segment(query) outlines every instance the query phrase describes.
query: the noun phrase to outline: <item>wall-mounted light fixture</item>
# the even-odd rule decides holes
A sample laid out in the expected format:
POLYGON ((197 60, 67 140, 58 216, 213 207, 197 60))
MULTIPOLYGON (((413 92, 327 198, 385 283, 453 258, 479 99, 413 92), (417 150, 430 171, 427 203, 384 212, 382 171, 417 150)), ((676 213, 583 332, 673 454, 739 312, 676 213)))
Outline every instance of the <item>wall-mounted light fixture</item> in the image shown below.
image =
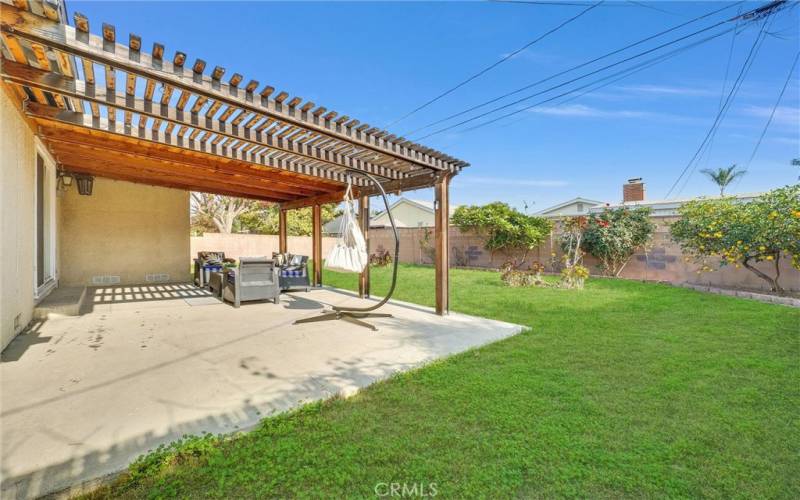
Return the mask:
POLYGON ((58 188, 65 191, 72 186, 73 182, 73 176, 69 173, 62 170, 58 170, 58 188))
POLYGON ((85 195, 89 196, 92 194, 93 184, 93 176, 85 174, 74 174, 75 180, 77 184, 79 195, 85 195))

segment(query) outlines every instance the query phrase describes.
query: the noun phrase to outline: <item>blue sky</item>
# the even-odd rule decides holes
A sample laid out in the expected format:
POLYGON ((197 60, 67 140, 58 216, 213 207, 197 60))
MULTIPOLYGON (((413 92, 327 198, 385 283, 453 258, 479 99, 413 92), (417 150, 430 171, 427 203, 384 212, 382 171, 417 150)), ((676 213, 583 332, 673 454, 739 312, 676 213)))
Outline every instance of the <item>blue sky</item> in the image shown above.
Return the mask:
MULTIPOLYGON (((120 40, 130 31, 140 35, 147 50, 156 41, 164 44, 170 57, 176 49, 187 53, 190 62, 197 58, 261 82, 379 127, 384 126, 578 13, 584 7, 480 2, 338 2, 334 3, 218 2, 68 2, 67 9, 87 14, 96 33, 104 21, 115 25, 120 40)), ((649 199, 662 199, 701 143, 719 108, 724 81, 730 88, 760 28, 754 23, 733 37, 732 32, 567 103, 556 100, 470 132, 466 124, 421 141, 473 164, 453 181, 452 199, 455 204, 480 204, 500 199, 532 212, 577 196, 615 202, 621 198, 621 185, 630 177, 644 177, 649 199)), ((607 2, 516 56, 425 109, 389 128, 394 133, 404 133, 734 2, 649 2, 651 8, 628 2, 607 2)), ((747 163, 800 46, 800 8, 796 5, 776 15, 739 93, 697 169, 747 163)), ((800 67, 795 72, 769 130, 745 177, 732 192, 760 191, 795 182, 799 171, 789 163, 800 154, 800 67)), ((715 187, 696 171, 680 192, 681 197, 715 193, 715 187)), ((736 7, 689 27, 699 29, 736 13, 736 7)), ((558 83, 601 66, 596 65, 548 83, 558 83)), ((694 30, 686 29, 658 39, 661 43, 694 30)), ((745 2, 740 8, 747 11, 766 2, 745 2)), ((409 197, 425 199, 431 194, 417 191, 409 197)), ((547 84, 519 95, 532 94, 547 84)), ((657 45, 654 41, 637 51, 657 45)))

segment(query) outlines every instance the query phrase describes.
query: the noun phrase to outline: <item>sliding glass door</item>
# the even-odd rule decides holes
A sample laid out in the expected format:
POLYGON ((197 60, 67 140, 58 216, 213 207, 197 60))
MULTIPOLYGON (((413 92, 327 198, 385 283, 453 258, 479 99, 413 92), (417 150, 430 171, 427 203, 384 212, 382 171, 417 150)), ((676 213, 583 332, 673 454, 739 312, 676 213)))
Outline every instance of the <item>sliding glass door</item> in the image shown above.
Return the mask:
POLYGON ((55 198, 56 176, 55 167, 52 160, 37 147, 36 158, 35 216, 35 288, 34 292, 37 299, 43 298, 55 285, 55 198))

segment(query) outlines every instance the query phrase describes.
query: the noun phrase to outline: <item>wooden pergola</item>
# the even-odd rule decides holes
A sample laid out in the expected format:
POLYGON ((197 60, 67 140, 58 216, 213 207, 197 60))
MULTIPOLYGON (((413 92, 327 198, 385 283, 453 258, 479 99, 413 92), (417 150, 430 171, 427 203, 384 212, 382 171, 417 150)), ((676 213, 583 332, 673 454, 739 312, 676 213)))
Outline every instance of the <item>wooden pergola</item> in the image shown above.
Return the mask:
MULTIPOLYGON (((378 188, 364 173, 372 175, 389 193, 431 187, 435 188, 436 311, 443 315, 448 309, 448 183, 467 163, 337 112, 234 73, 227 78, 224 66, 208 67, 202 58, 190 63, 187 54, 177 49, 170 58, 163 44, 155 42, 148 53, 140 36, 130 33, 125 44, 118 41, 115 26, 103 23, 100 35, 91 34, 89 19, 75 12, 72 26, 67 24, 61 4, 45 0, 1 0, 0 17, 2 36, 2 76, 5 90, 18 104, 63 171, 146 184, 261 200, 280 204, 280 248, 287 251, 286 210, 313 206, 313 283, 321 285, 321 205, 342 200, 347 183, 351 182, 359 201, 359 215, 363 231, 368 237, 369 197, 378 193, 378 188)), ((360 296, 369 296, 369 269, 360 278, 360 296)))

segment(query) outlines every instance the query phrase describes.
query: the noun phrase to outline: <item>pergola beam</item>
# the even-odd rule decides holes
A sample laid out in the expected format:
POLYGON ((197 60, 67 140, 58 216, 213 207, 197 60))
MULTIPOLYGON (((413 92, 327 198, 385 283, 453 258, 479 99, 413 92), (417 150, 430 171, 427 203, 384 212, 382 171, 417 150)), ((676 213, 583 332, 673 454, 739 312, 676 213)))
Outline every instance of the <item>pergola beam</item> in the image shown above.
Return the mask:
POLYGON ((434 220, 435 280, 435 309, 437 314, 446 315, 449 311, 449 191, 450 175, 442 175, 437 177, 434 187, 435 198, 434 205, 434 220))
MULTIPOLYGON (((367 244, 367 251, 369 256, 369 232, 370 224, 369 201, 369 196, 365 195, 359 196, 358 211, 358 218, 361 231, 367 244)), ((370 267, 368 264, 359 275, 359 297, 364 298, 369 298, 370 294, 370 267)))
POLYGON ((239 175, 229 173, 211 178, 207 168, 188 168, 170 161, 157 159, 69 142, 62 142, 50 139, 51 151, 59 162, 64 164, 73 163, 72 159, 79 158, 84 162, 95 162, 100 165, 105 165, 112 169, 116 166, 134 168, 145 174, 161 174, 184 178, 197 186, 207 188, 219 185, 229 191, 241 190, 243 194, 267 197, 275 201, 287 201, 295 198, 298 194, 284 191, 281 187, 264 180, 259 181, 251 178, 244 178, 239 175))

